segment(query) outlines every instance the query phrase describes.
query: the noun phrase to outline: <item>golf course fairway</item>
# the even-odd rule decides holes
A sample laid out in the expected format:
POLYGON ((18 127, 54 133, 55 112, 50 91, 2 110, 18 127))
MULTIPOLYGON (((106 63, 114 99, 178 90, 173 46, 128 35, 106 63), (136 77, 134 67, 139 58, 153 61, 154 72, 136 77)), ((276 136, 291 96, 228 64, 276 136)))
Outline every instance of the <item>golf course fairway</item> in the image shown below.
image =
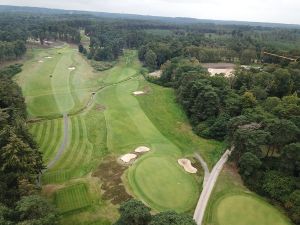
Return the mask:
MULTIPOLYGON (((124 53, 111 69, 102 72, 94 71, 89 61, 79 54, 75 46, 65 44, 57 48, 37 49, 32 50, 33 57, 24 63, 23 71, 14 78, 22 88, 26 103, 29 116, 29 128, 43 154, 43 158, 46 165, 56 157, 59 149, 62 150, 52 167, 43 172, 42 179, 42 193, 57 206, 61 214, 61 224, 65 225, 84 224, 110 224, 118 218, 118 208, 121 201, 112 202, 115 196, 104 197, 106 193, 102 190, 105 181, 101 177, 94 174, 101 165, 110 165, 106 168, 124 169, 120 172, 112 170, 111 179, 117 181, 112 189, 117 188, 113 195, 121 195, 119 188, 126 194, 141 200, 155 212, 170 210, 192 213, 196 204, 202 188, 203 175, 200 168, 196 174, 189 174, 178 164, 177 159, 185 157, 191 159, 193 163, 198 163, 192 159, 194 152, 200 153, 211 168, 219 158, 225 147, 224 143, 213 140, 203 139, 194 134, 182 109, 176 102, 174 90, 149 83, 141 74, 142 66, 138 59, 137 51, 125 49, 124 53), (118 158, 127 153, 132 153, 138 146, 146 146, 150 148, 149 152, 138 155, 137 159, 131 164, 125 166, 118 163, 118 158), (145 91, 144 95, 134 96, 134 91, 145 91), (66 137, 65 146, 61 147, 66 137), (65 124, 69 124, 66 130, 65 124)), ((226 215, 222 215, 223 209, 227 205, 242 205, 245 201, 250 207, 245 209, 245 213, 251 214, 251 209, 260 207, 268 213, 277 212, 265 206, 265 203, 257 202, 242 198, 230 199, 225 198, 215 213, 222 222, 228 214, 230 223, 220 223, 219 225, 234 225, 231 221, 235 214, 234 208, 226 215)))

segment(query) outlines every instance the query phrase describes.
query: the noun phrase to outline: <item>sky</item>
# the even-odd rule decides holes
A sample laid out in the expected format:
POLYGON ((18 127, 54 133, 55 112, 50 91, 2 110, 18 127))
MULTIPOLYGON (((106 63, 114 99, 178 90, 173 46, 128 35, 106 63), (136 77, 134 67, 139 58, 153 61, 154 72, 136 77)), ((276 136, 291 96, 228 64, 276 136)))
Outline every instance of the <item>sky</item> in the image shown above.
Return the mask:
POLYGON ((106 12, 121 13, 125 13, 145 15, 176 17, 189 17, 203 19, 232 20, 239 21, 270 22, 296 24, 300 24, 300 0, 0 0, 0 5, 11 5, 32 6, 52 8, 67 9, 106 12))

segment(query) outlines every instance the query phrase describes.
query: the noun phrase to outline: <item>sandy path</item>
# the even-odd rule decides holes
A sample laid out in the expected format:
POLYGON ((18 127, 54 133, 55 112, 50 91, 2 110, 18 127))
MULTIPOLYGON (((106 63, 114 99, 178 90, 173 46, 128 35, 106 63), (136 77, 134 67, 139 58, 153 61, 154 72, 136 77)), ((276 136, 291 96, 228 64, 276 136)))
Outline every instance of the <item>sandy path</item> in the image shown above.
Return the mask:
POLYGON ((202 157, 197 153, 195 153, 195 157, 200 163, 204 171, 204 178, 203 187, 205 186, 209 178, 210 174, 208 167, 206 163, 202 157))
POLYGON ((205 210, 209 199, 215 184, 220 173, 223 168, 224 165, 227 161, 228 157, 231 153, 233 149, 229 150, 226 150, 224 154, 223 154, 221 158, 214 167, 202 191, 197 205, 193 217, 197 224, 198 225, 202 225, 202 221, 204 217, 205 210))

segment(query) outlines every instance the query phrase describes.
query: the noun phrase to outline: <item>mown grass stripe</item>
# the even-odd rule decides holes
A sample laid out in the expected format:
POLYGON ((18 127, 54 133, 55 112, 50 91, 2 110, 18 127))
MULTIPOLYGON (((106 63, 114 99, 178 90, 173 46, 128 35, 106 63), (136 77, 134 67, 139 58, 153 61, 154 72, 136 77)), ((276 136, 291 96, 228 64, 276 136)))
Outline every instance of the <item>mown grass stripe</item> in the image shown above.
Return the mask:
POLYGON ((45 124, 46 127, 43 139, 41 143, 41 148, 44 154, 48 154, 47 153, 49 150, 49 142, 51 139, 51 129, 53 129, 53 125, 51 120, 48 120, 45 124))

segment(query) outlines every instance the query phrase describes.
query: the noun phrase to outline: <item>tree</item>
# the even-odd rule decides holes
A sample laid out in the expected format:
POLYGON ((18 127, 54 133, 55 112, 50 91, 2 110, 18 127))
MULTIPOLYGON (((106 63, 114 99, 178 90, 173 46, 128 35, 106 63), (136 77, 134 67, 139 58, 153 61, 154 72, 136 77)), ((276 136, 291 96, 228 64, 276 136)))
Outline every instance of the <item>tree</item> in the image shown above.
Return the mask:
POLYGON ((58 215, 55 209, 48 201, 37 195, 30 195, 32 196, 27 196, 22 198, 21 200, 17 202, 15 211, 19 218, 20 224, 45 225, 53 225, 58 224, 58 215))
POLYGON ((183 214, 179 214, 175 212, 171 211, 167 211, 158 214, 154 216, 149 224, 150 225, 196 225, 196 223, 190 215, 183 214))
POLYGON ((250 152, 245 152, 241 157, 239 161, 239 167, 240 171, 239 171, 243 178, 244 176, 245 180, 246 178, 252 175, 261 167, 262 163, 260 159, 255 155, 250 152))
POLYGON ((0 224, 3 225, 13 225, 12 221, 10 221, 11 213, 12 213, 10 209, 0 203, 0 224))
POLYGON ((291 213, 291 217, 293 221, 297 224, 299 224, 300 222, 300 189, 298 189, 293 192, 292 192, 285 203, 285 207, 289 209, 291 213))
POLYGON ((254 108, 257 103, 256 98, 253 94, 253 93, 248 91, 244 93, 241 100, 243 109, 250 108, 254 108))
POLYGON ((80 53, 83 53, 84 48, 82 44, 79 44, 78 49, 80 53))
POLYGON ((285 171, 291 175, 298 177, 300 176, 300 144, 299 142, 297 143, 293 143, 285 146, 282 151, 281 159, 281 165, 284 171, 285 171))
POLYGON ((191 118, 192 122, 192 123, 197 124, 201 121, 208 119, 209 117, 213 117, 217 116, 219 108, 219 103, 220 103, 218 95, 216 93, 214 88, 210 85, 202 81, 199 81, 198 86, 198 91, 197 89, 198 94, 194 101, 194 103, 191 110, 192 114, 191 118))
POLYGON ((240 126, 235 132, 233 138, 233 143, 231 143, 235 146, 235 150, 233 153, 233 157, 234 157, 238 160, 240 160, 241 156, 246 152, 250 152, 258 157, 261 157, 262 153, 261 151, 261 147, 266 144, 267 141, 269 136, 269 133, 262 130, 249 128, 248 129, 248 125, 243 125, 245 126, 240 126))
POLYGON ((146 225, 150 222, 151 218, 150 209, 147 207, 141 202, 137 200, 131 199, 121 204, 120 209, 119 207, 120 216, 119 220, 114 224, 116 225, 146 225))
MULTIPOLYGON (((271 154, 272 156, 275 150, 281 151, 284 145, 288 144, 296 140, 298 136, 299 132, 299 130, 296 125, 292 122, 288 120, 282 119, 283 120, 277 119, 271 119, 273 120, 269 120, 265 121, 265 126, 266 126, 265 130, 270 133, 270 137, 268 145, 269 145, 269 150, 272 150, 271 154)), ((268 150, 267 157, 269 152, 268 150)))
POLYGON ((293 178, 279 172, 278 171, 270 170, 265 173, 263 181, 262 189, 272 198, 281 201, 285 201, 294 189, 295 187, 295 182, 293 178))
POLYGON ((274 74, 274 80, 273 85, 270 91, 272 95, 274 95, 281 98, 282 97, 286 95, 290 94, 293 85, 291 77, 291 75, 288 70, 280 68, 281 69, 277 69, 273 74, 274 74))
POLYGON ((150 49, 149 51, 148 49, 145 55, 145 62, 146 66, 150 68, 152 70, 156 69, 157 67, 157 57, 155 53, 156 52, 154 52, 150 49))

